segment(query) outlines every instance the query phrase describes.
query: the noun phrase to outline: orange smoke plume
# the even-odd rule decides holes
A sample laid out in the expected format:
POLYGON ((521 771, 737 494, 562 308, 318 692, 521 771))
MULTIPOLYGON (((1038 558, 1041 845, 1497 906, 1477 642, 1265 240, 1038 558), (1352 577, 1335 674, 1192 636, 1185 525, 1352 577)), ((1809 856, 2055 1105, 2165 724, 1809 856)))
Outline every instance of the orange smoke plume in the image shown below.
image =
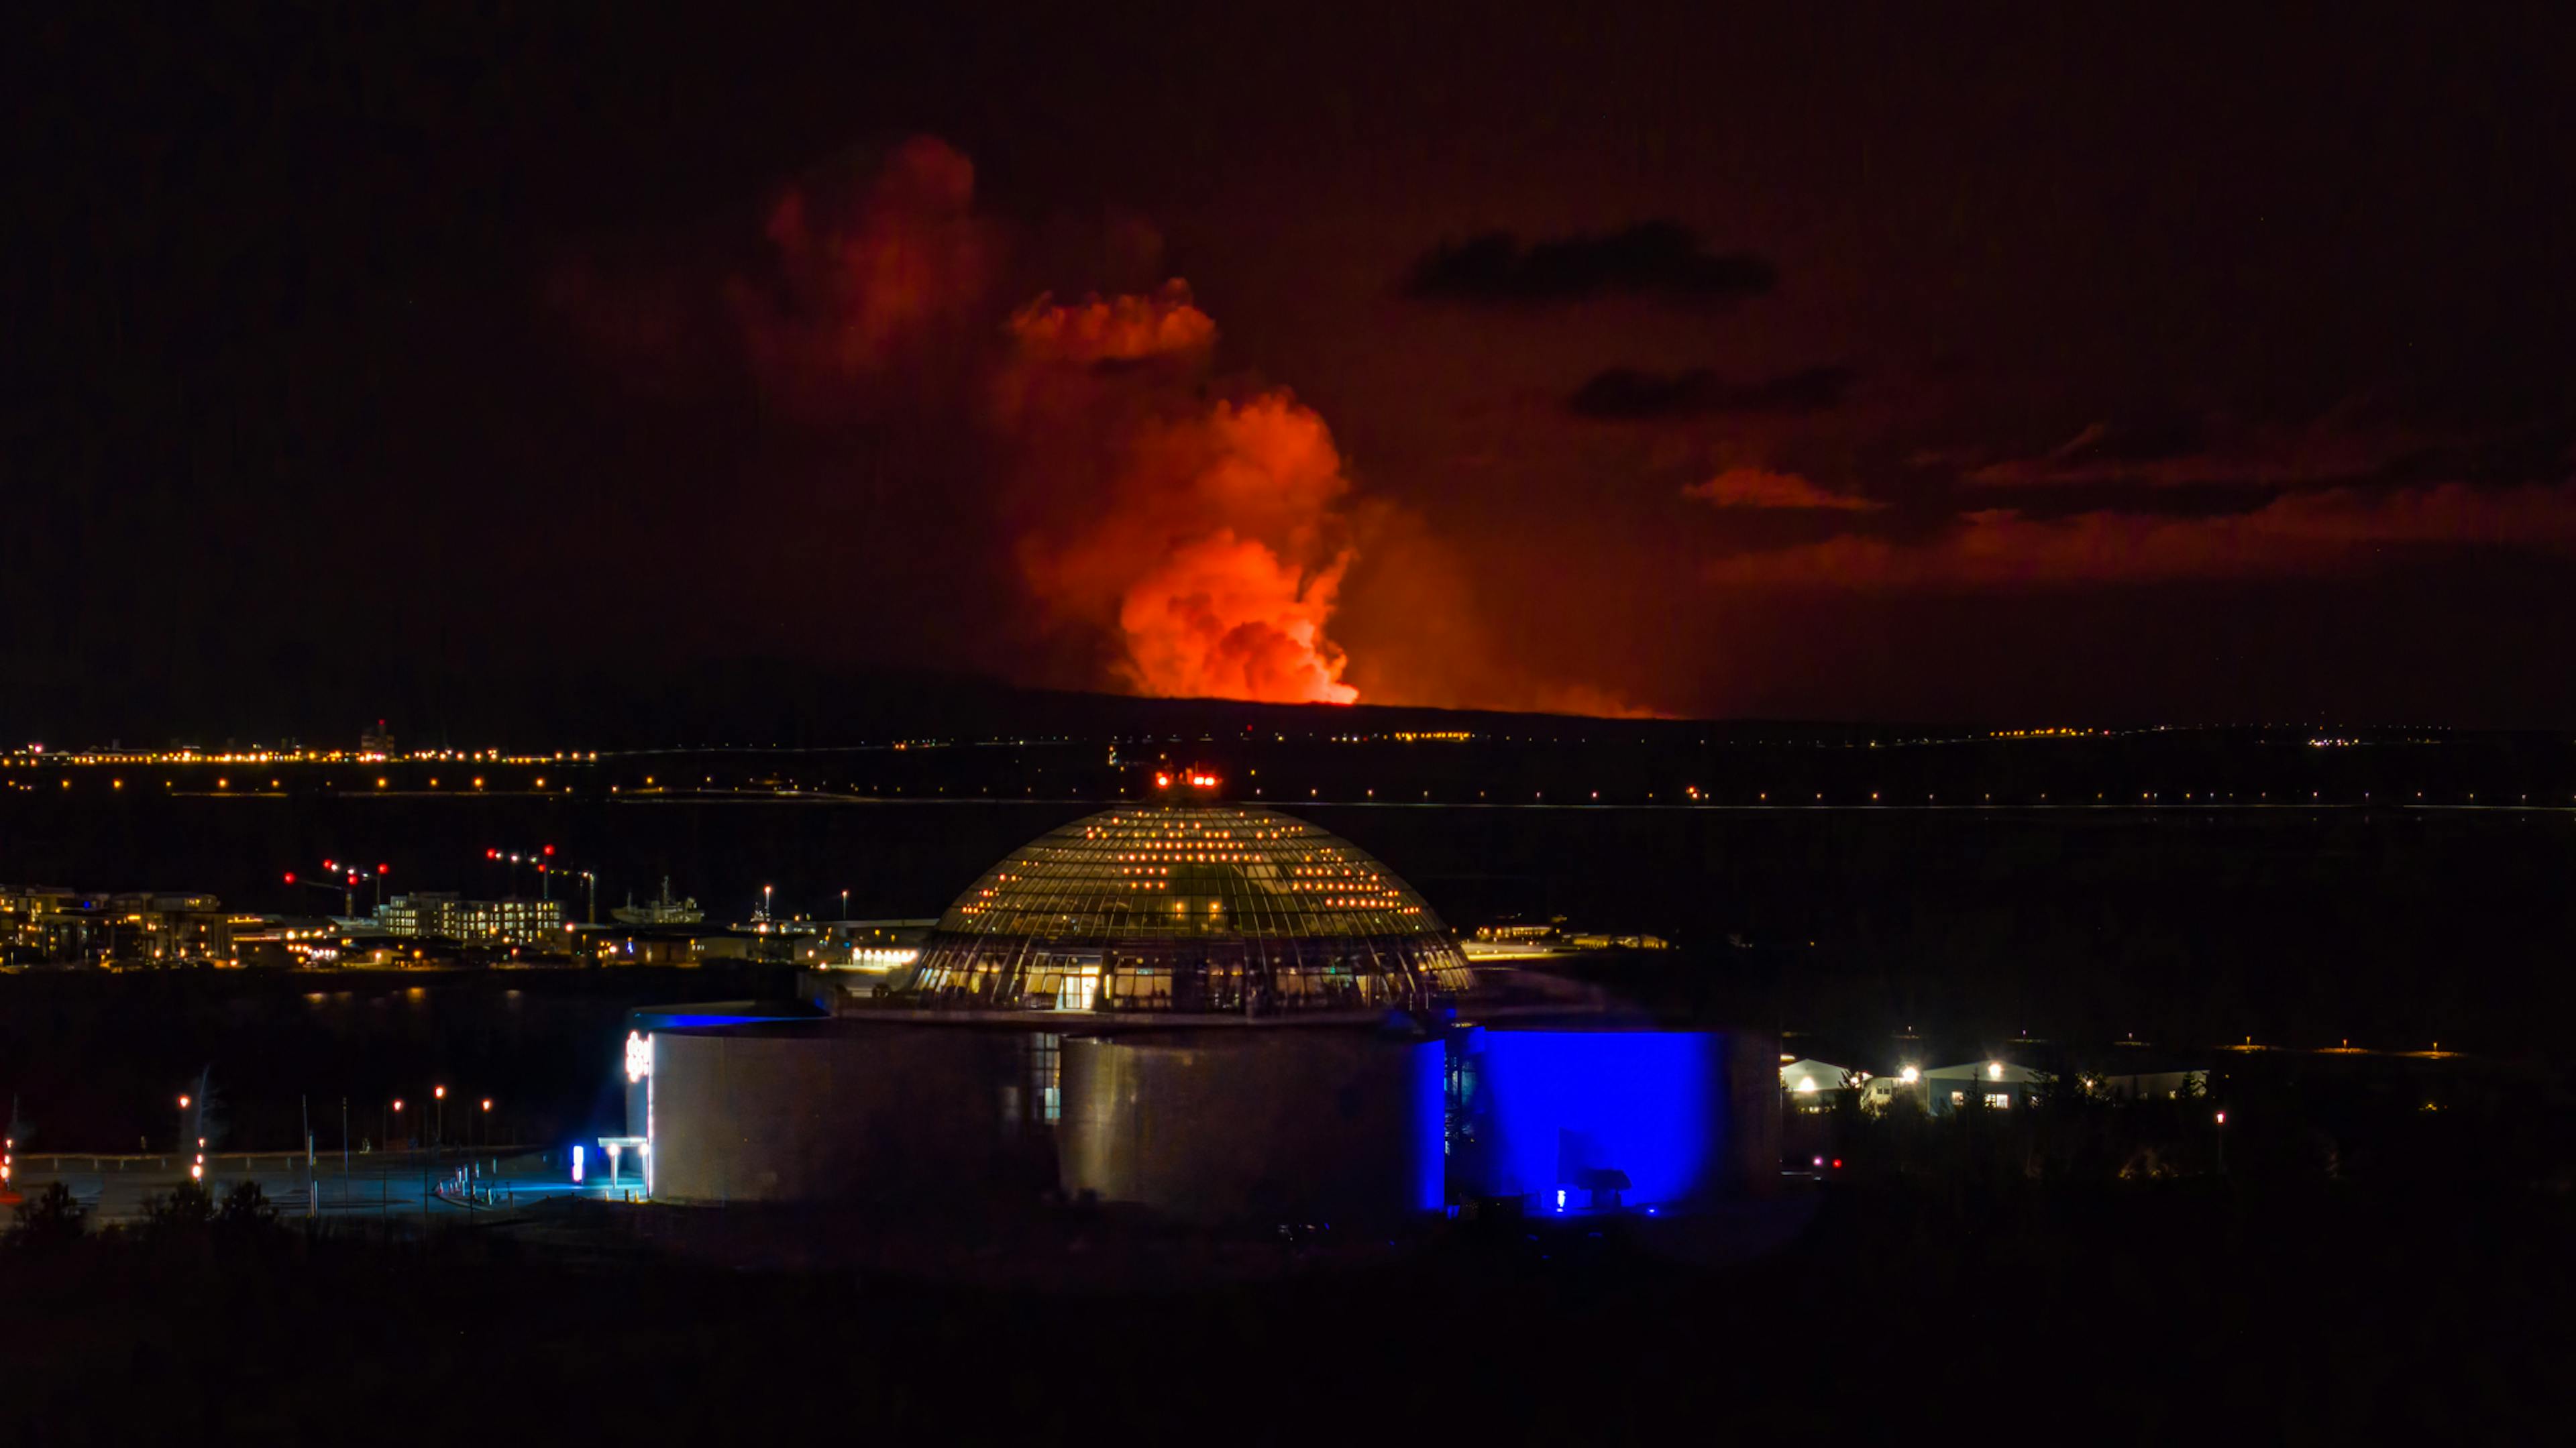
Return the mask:
POLYGON ((1347 559, 1337 559, 1319 575, 1303 577, 1269 548, 1222 528, 1185 544, 1128 589, 1120 605, 1119 626, 1129 649, 1127 673, 1140 692, 1164 696, 1241 698, 1275 702, 1354 702, 1357 689, 1338 681, 1344 660, 1322 635, 1347 559))
POLYGON ((1035 595, 1065 620, 1101 631, 1112 645, 1109 670, 1140 694, 1286 702, 1353 702, 1358 690, 1342 681, 1344 655, 1324 634, 1353 551, 1339 504, 1350 486, 1324 421, 1280 389, 1238 403, 1202 398, 1196 373, 1108 366, 1166 360, 1195 369, 1214 346, 1215 325, 1176 280, 1157 293, 1061 306, 1042 296, 1011 318, 1015 355, 1001 382, 1000 408, 1022 442, 1032 525, 1019 540, 1025 574, 1035 595))

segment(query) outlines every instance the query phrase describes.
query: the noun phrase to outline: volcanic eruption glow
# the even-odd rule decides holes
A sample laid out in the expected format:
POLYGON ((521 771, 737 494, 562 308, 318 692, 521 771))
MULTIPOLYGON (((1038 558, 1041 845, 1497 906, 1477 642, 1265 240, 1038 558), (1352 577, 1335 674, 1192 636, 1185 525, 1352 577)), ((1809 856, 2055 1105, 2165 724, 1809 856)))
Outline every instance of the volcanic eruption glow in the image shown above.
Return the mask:
POLYGON ((1353 703, 1358 690, 1341 680, 1345 657, 1324 633, 1353 551, 1339 504, 1351 488, 1325 423, 1285 391, 1271 388, 1241 401, 1205 398, 1200 381, 1216 327, 1177 280, 1156 293, 1060 306, 1043 296, 1011 319, 1019 354, 1006 376, 1005 405, 1020 428, 1037 486, 1058 497, 1089 488, 1076 507, 1020 535, 1025 576, 1038 599, 1065 616, 1108 630, 1121 651, 1110 667, 1140 694, 1291 702, 1353 703), (1066 464, 1066 453, 1096 451, 1104 460, 1087 470, 1066 464))

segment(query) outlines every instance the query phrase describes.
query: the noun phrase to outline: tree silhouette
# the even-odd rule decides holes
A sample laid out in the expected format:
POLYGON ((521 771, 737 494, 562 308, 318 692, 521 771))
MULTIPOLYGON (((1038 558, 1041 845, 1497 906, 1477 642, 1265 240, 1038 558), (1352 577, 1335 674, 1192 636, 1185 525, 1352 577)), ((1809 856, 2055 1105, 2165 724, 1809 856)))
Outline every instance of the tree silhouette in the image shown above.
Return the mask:
POLYGON ((39 1250, 51 1249, 77 1240, 85 1234, 86 1214, 64 1182, 50 1182, 38 1195, 17 1204, 6 1238, 10 1245, 39 1250))
POLYGON ((256 1234, 274 1225, 278 1215, 277 1209, 267 1198, 258 1181, 246 1179, 235 1183, 227 1190, 215 1212, 214 1224, 219 1230, 242 1235, 256 1234))
POLYGON ((215 1204, 211 1192, 201 1181, 179 1183, 168 1193, 144 1198, 147 1232, 157 1236, 168 1236, 201 1232, 214 1220, 215 1204))

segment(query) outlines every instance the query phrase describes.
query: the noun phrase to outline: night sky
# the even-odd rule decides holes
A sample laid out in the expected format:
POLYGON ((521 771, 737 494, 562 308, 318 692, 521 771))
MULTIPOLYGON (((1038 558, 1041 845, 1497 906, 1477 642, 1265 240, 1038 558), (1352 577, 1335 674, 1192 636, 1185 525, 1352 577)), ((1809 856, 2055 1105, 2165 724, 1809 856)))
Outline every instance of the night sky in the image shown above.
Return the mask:
POLYGON ((1106 16, 1089 6, 766 19, 629 6, 339 8, 117 20, 74 6, 14 27, 0 418, 0 730, 13 739, 347 733, 371 717, 507 719, 519 698, 652 704, 656 680, 757 692, 786 677, 898 691, 959 679, 1121 692, 1688 715, 1997 721, 2576 723, 2576 38, 2562 8, 1887 9, 1865 24, 1698 8, 1226 6, 1106 16))

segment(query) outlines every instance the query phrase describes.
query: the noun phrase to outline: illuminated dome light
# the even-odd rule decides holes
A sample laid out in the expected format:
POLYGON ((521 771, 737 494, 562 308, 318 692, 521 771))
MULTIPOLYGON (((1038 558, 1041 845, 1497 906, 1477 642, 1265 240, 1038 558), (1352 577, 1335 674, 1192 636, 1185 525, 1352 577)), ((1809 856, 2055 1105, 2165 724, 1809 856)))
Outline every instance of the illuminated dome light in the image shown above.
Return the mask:
POLYGON ((1017 850, 958 896, 926 944, 900 996, 919 1004, 1030 1010, 1255 1014, 1424 1006, 1473 991, 1473 971, 1435 912, 1385 866, 1343 839, 1302 820, 1239 803, 1177 802, 1119 808, 1071 823, 1017 850))

